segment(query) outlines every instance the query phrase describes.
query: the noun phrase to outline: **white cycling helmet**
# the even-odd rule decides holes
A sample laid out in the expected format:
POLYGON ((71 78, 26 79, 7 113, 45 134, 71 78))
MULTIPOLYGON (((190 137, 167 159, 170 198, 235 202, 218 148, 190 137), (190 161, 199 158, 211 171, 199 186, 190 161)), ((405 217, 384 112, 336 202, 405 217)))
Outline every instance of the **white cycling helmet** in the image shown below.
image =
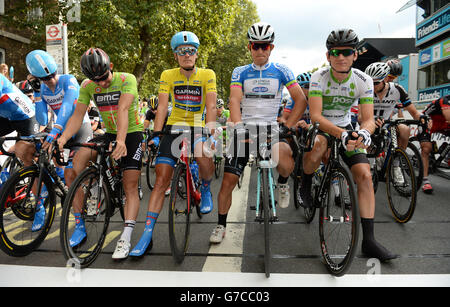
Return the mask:
POLYGON ((389 72, 390 72, 390 68, 388 64, 383 62, 376 62, 371 64, 365 69, 365 73, 367 74, 375 80, 381 80, 388 76, 389 72))
POLYGON ((252 25, 249 29, 247 33, 247 37, 250 42, 267 42, 271 43, 274 41, 275 35, 273 27, 269 24, 264 22, 260 22, 252 25))

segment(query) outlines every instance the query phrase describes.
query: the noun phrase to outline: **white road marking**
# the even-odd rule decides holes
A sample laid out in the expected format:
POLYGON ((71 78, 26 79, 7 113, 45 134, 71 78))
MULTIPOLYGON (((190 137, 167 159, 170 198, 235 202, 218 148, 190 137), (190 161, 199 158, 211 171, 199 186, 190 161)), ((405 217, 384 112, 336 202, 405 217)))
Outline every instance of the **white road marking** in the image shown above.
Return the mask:
MULTIPOLYGON (((246 210, 248 205, 247 201, 249 189, 249 185, 251 173, 251 168, 247 167, 244 170, 244 176, 241 189, 236 186, 233 192, 232 199, 232 205, 227 217, 227 221, 226 236, 220 244, 211 244, 209 251, 209 254, 243 254, 243 242, 245 231, 246 210)), ((207 257, 202 270, 204 272, 241 272, 242 257, 228 257, 211 256, 207 257)))

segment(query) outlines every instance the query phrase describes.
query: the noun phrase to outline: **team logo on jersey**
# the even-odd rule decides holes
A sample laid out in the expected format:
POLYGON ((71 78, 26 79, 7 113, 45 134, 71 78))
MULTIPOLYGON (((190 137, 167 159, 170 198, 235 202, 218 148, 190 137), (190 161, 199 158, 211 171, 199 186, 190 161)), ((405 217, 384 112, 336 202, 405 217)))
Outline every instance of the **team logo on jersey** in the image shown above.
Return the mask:
POLYGON ((97 87, 93 90, 97 93, 100 93, 101 92, 101 88, 99 87, 97 87))

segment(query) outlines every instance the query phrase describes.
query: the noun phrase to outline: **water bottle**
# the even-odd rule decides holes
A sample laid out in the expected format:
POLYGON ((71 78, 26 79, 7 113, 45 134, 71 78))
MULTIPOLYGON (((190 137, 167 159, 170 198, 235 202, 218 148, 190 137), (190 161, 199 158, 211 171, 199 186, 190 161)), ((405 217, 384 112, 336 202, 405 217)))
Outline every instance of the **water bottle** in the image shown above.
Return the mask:
POLYGON ((211 147, 214 142, 215 147, 217 143, 217 142, 222 134, 223 133, 223 129, 220 127, 219 127, 215 129, 215 131, 214 135, 209 138, 208 139, 203 145, 203 150, 206 156, 208 157, 212 157, 216 151, 218 149, 216 148, 213 150, 211 147))
POLYGON ((195 160, 190 164, 190 168, 191 172, 194 182, 198 182, 199 180, 199 168, 197 163, 195 160))

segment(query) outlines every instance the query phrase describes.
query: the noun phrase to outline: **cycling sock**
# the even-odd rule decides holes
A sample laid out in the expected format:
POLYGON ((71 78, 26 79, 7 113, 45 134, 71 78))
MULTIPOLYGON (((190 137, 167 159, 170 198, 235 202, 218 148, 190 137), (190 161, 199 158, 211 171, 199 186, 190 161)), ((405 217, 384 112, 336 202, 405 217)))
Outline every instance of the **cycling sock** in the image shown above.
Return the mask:
POLYGON ((289 178, 290 177, 282 177, 280 174, 278 178, 278 183, 281 184, 286 184, 289 178))
POLYGON ((361 218, 361 222, 363 233, 362 248, 362 252, 368 256, 376 258, 382 261, 390 260, 398 257, 397 255, 393 254, 375 240, 374 235, 374 218, 361 218))
POLYGON ((152 231, 159 215, 159 214, 154 212, 148 211, 147 214, 145 230, 143 231, 152 231))
POLYGON ((363 240, 374 240, 374 223, 373 225, 374 219, 372 218, 361 218, 361 222, 363 233, 363 240))
POLYGON ((136 222, 135 220, 125 220, 124 230, 123 231, 120 239, 123 240, 127 241, 125 242, 130 242, 131 240, 131 236, 135 226, 136 222))
POLYGON ((211 181, 212 180, 204 180, 203 178, 202 183, 202 187, 205 188, 209 188, 211 181))
POLYGON ((429 185, 430 182, 428 178, 429 177, 423 177, 422 185, 423 184, 427 184, 428 183, 429 185))
POLYGON ((74 213, 75 221, 75 228, 84 228, 84 222, 82 218, 81 217, 81 213, 74 213))
POLYGON ((218 214, 218 224, 220 225, 224 225, 222 226, 226 227, 227 221, 227 214, 218 214))

